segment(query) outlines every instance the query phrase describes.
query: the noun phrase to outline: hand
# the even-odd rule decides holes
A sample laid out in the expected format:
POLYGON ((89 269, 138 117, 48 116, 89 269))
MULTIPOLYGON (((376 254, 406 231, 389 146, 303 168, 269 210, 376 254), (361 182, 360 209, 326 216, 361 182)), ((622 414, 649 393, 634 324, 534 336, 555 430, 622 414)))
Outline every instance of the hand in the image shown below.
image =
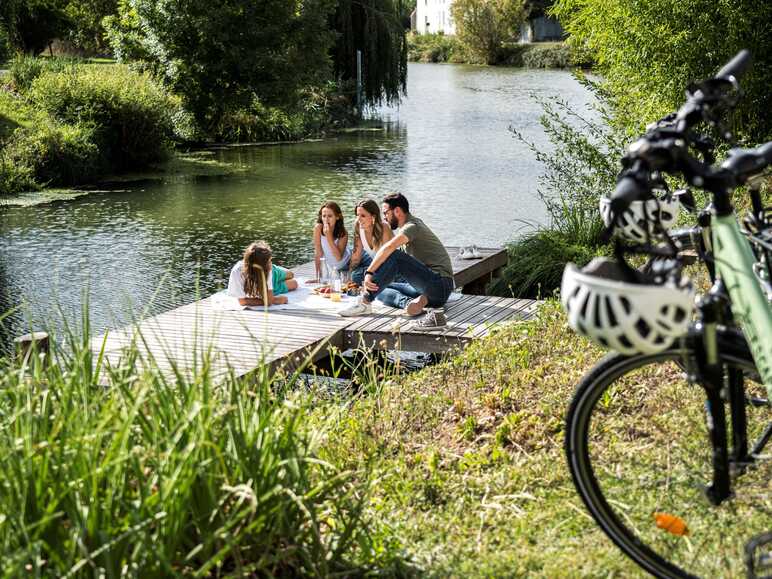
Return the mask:
POLYGON ((276 305, 288 304, 288 297, 285 295, 281 295, 279 296, 275 296, 273 302, 276 305))
POLYGON ((364 279, 363 285, 367 291, 373 293, 378 292, 379 286, 373 282, 372 278, 373 278, 372 274, 367 274, 364 279))
POLYGON ((330 236, 332 233, 333 229, 327 222, 323 222, 323 234, 326 236, 330 236))

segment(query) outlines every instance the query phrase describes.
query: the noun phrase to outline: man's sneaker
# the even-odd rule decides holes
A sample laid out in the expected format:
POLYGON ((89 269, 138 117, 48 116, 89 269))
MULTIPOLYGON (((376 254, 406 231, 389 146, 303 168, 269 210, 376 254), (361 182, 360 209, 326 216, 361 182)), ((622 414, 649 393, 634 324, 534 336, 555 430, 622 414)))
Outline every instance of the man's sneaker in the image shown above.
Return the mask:
POLYGON ((372 313, 372 304, 365 302, 360 298, 357 302, 349 307, 342 310, 338 312, 340 316, 347 317, 364 316, 372 313))
POLYGON ((417 316, 423 313, 424 309, 428 303, 428 299, 423 295, 422 295, 414 299, 409 302, 405 309, 407 315, 412 317, 417 316))
POLYGON ((426 315, 412 324, 410 329, 415 330, 429 330, 443 328, 447 326, 447 322, 445 314, 442 309, 434 309, 428 311, 426 315))

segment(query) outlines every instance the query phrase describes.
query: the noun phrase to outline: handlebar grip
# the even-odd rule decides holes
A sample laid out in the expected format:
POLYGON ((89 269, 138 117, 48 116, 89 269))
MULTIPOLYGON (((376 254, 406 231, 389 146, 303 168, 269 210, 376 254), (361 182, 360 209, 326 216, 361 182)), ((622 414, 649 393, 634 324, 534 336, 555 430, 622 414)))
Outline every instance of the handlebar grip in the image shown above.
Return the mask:
POLYGON ((751 61, 751 53, 746 49, 744 49, 739 52, 726 64, 722 67, 716 75, 717 78, 727 78, 731 76, 738 80, 748 67, 751 61))
POLYGON ((648 188, 631 175, 626 175, 619 179, 615 189, 610 198, 610 208, 613 215, 617 216, 624 212, 634 201, 642 199, 649 192, 648 188))

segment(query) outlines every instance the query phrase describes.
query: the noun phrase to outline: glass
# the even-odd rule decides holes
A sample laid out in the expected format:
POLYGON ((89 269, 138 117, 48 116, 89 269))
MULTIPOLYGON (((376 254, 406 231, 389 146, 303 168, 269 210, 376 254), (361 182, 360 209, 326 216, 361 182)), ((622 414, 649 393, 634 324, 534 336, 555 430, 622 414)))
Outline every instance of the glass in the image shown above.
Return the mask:
POLYGON ((318 269, 316 273, 316 276, 319 283, 323 284, 327 283, 329 277, 328 273, 328 269, 325 257, 320 257, 319 262, 318 269))

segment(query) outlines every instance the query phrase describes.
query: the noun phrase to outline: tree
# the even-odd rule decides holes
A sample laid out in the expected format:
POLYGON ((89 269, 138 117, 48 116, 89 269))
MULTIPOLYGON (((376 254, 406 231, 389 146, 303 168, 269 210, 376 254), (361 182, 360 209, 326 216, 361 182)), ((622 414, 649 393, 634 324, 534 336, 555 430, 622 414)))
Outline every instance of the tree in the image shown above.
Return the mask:
POLYGON ((68 0, 65 11, 71 23, 71 29, 68 36, 76 46, 90 52, 105 53, 109 46, 106 39, 103 21, 106 17, 116 14, 118 6, 118 0, 68 0))
POLYGON ((470 52, 488 64, 494 64, 498 61, 503 42, 516 38, 519 33, 519 29, 527 14, 524 0, 454 0, 451 9, 451 14, 455 24, 457 36, 470 52))
POLYGON ((208 132, 217 124, 226 110, 247 106, 255 96, 267 104, 291 105, 297 100, 299 88, 325 80, 329 75, 329 52, 333 39, 327 23, 333 8, 332 0, 223 0, 214 5, 208 0, 120 0, 118 16, 108 23, 111 42, 119 59, 141 58, 175 92, 180 94, 202 128, 208 132))
POLYGON ((384 100, 395 103, 406 90, 407 66, 407 44, 404 27, 401 20, 402 12, 402 0, 339 0, 331 24, 338 34, 337 41, 332 51, 334 72, 340 80, 352 82, 357 79, 357 50, 362 50, 363 86, 363 98, 367 104, 379 104, 384 100))
POLYGON ((0 4, 0 20, 5 26, 11 44, 18 50, 31 54, 38 54, 48 46, 53 39, 65 36, 71 24, 66 12, 66 0, 3 0, 0 4))
POLYGON ((611 95, 617 122, 629 130, 637 132, 646 124, 675 108, 683 101, 683 91, 689 83, 713 75, 721 65, 742 48, 749 48, 755 59, 753 66, 741 81, 745 93, 735 117, 735 129, 755 142, 768 140, 772 135, 772 117, 767 113, 772 107, 772 57, 772 2, 753 0, 714 1, 708 0, 558 0, 553 9, 570 35, 570 42, 591 51, 604 78, 604 87, 611 95))

